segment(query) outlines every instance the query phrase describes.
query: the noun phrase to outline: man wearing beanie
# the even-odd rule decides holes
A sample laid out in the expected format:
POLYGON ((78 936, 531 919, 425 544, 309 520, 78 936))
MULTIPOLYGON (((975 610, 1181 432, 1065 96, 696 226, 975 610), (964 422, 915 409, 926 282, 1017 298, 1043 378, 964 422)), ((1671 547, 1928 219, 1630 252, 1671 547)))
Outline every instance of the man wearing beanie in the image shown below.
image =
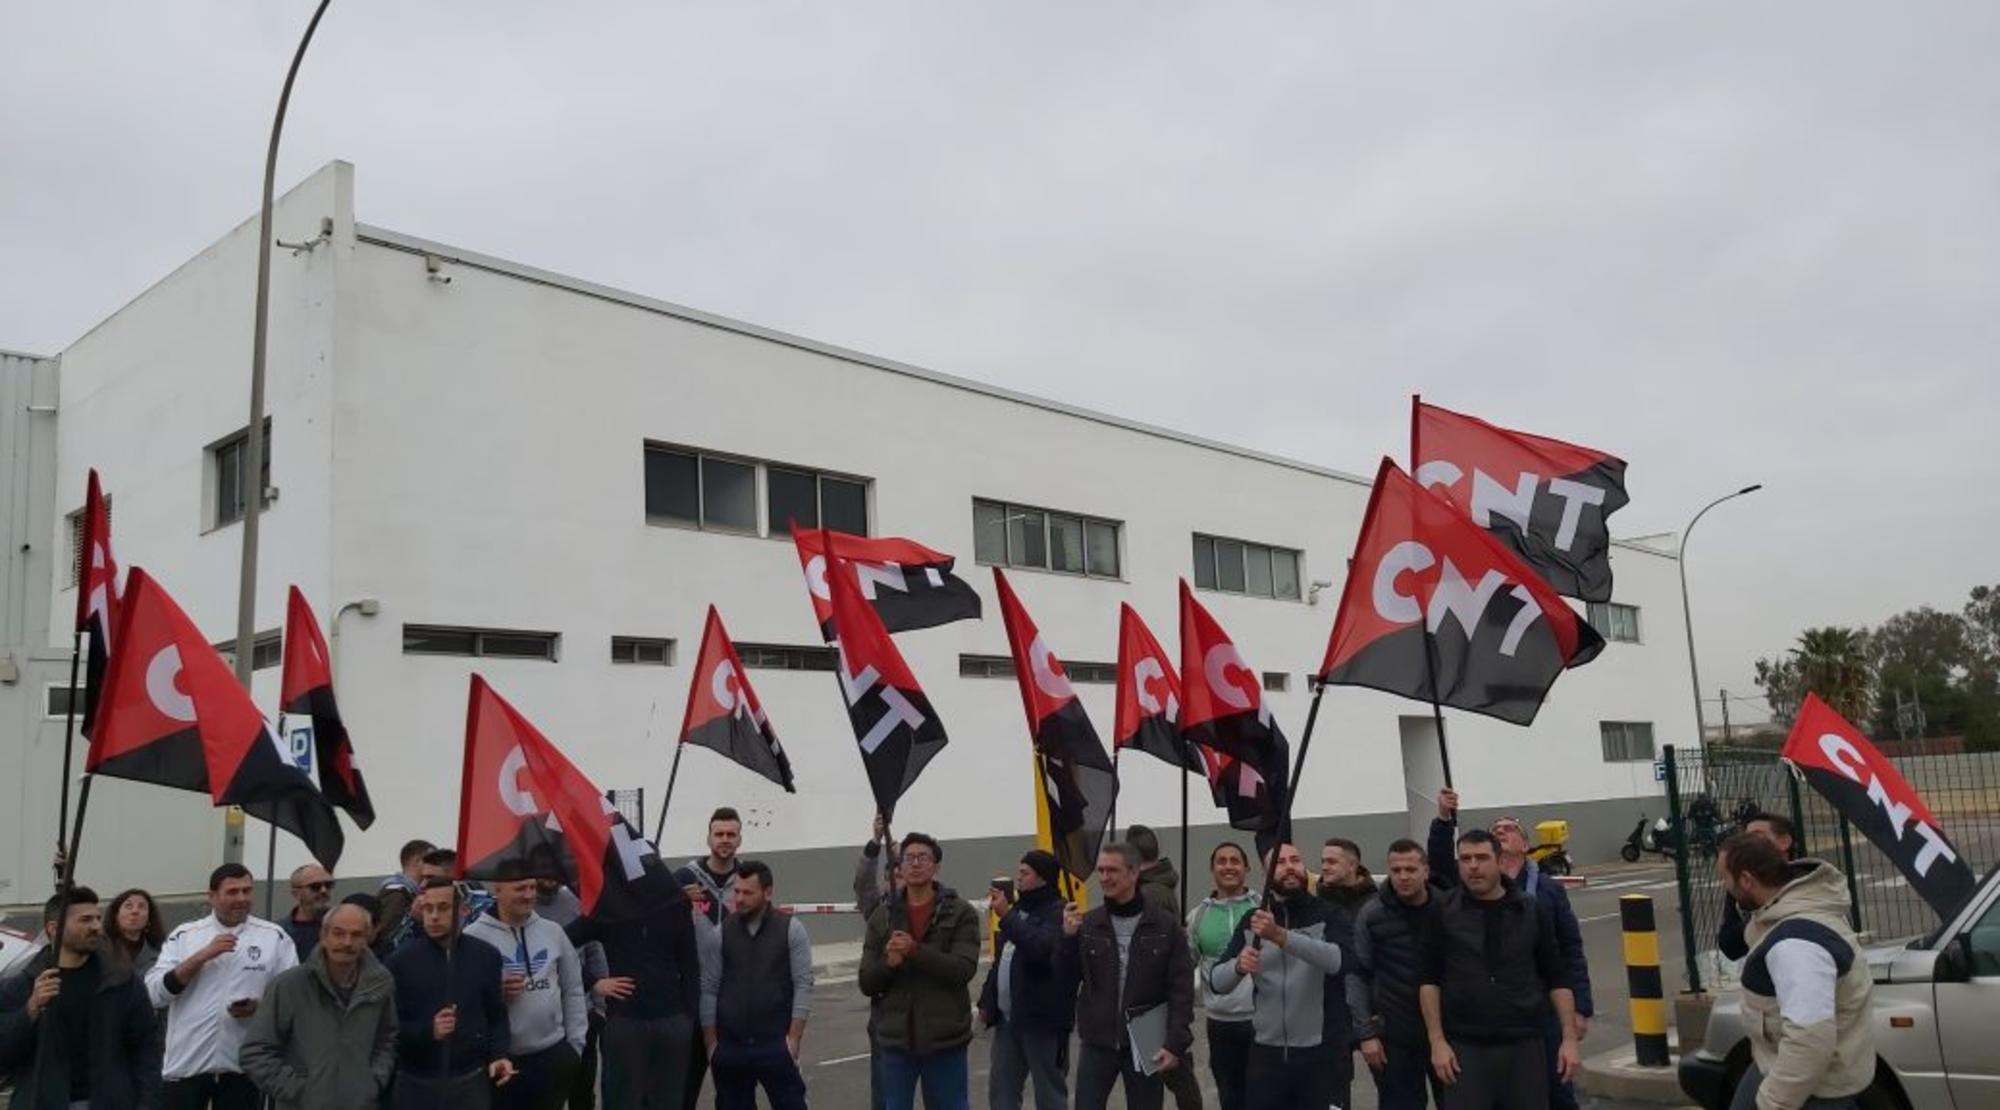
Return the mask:
POLYGON ((1072 965, 1057 958, 1063 941, 1064 900, 1059 896, 1059 863, 1051 853, 1037 849, 1024 854, 1014 873, 1018 900, 1009 905, 1005 892, 996 885, 988 891, 989 910, 998 920, 998 947, 978 1001, 978 1016, 991 1033, 988 1106, 993 1110, 1020 1110, 1024 1086, 1032 1077, 1035 1110, 1064 1110, 1067 1106, 1067 1046, 1075 1012, 1076 980, 1072 965))

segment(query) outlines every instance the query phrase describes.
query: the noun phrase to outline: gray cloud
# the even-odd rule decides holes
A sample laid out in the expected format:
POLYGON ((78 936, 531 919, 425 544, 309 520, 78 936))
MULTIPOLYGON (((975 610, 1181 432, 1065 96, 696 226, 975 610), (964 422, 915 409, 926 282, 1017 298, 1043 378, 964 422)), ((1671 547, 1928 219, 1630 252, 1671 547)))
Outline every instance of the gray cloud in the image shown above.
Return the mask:
MULTIPOLYGON (((1974 3, 1899 10, 1863 4, 1395 6, 1264 4, 1191 11, 1144 4, 544 5, 456 0, 417 5, 338 0, 302 76, 280 177, 291 182, 335 156, 357 162, 364 220, 941 369, 1364 473, 1403 443, 1408 393, 1628 457, 1635 502, 1616 521, 1627 534, 1676 528, 1709 496, 1760 479, 1769 490, 1704 522, 1690 565, 1708 685, 1749 691, 1749 661, 1812 621, 1869 622, 1920 602, 1954 607, 1973 583, 2000 579, 1995 562, 2000 326, 2000 72, 1989 63, 2000 10, 1974 3)), ((0 44, 0 346, 55 351, 252 210, 274 88, 309 3, 15 6, 0 44)))

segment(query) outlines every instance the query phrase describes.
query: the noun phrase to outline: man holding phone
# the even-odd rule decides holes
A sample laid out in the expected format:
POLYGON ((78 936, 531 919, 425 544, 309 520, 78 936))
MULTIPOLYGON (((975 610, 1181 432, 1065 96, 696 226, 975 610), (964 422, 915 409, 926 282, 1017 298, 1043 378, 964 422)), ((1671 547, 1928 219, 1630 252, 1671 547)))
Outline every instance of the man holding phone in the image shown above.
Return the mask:
POLYGON ((208 898, 211 914, 176 928, 164 941, 157 961, 147 975, 146 983, 153 1005, 167 1009, 168 1030, 164 1050, 162 1105, 169 1110, 256 1110, 262 1095, 240 1069, 239 1054, 246 1030, 270 979, 298 964, 295 946, 283 930, 274 923, 250 915, 254 877, 244 865, 232 863, 217 867, 210 877, 208 898))
POLYGON ((1072 965, 1057 959, 1063 944, 1064 903, 1058 889, 1059 863, 1051 853, 1037 849, 1023 855, 1013 879, 996 879, 989 890, 988 909, 998 922, 998 945, 977 1005, 979 1021, 992 1031, 988 1105, 991 1110, 1020 1110, 1024 1086, 1032 1077, 1036 1110, 1063 1110, 1067 1105, 1067 1045, 1075 1014, 1077 982, 1072 965))

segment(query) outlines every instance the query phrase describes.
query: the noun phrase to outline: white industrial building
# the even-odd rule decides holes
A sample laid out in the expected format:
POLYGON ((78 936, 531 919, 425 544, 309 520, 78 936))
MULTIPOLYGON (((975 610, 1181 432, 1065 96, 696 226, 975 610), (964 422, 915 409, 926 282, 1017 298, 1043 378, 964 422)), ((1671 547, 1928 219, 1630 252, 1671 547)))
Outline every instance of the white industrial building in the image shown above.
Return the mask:
MULTIPOLYGON (((1266 681, 1277 717, 1296 744, 1368 490, 1365 479, 911 367, 355 222, 352 167, 335 162, 281 198, 274 261, 269 382, 269 489, 259 573, 257 699, 275 716, 285 589, 300 585, 334 638, 339 698, 381 819, 350 837, 342 875, 384 874, 405 838, 454 839, 467 675, 480 671, 605 788, 642 788, 657 807, 707 604, 718 604, 794 764, 801 792, 791 797, 701 749, 685 758, 662 850, 682 858, 698 848, 706 811, 726 801, 745 812, 747 854, 774 856, 787 898, 839 897, 873 806, 783 522, 790 515, 916 539, 952 554, 986 600, 988 617, 898 636, 952 738, 899 810, 899 828, 932 830, 957 849, 945 871, 979 873, 1017 850, 1034 821, 1027 739, 987 563, 1003 563, 1108 740, 1119 602, 1131 602, 1173 651, 1176 582, 1186 576, 1266 681)), ((0 828, 0 903, 40 898, 56 819, 73 586, 71 517, 94 465, 110 494, 117 556, 154 574, 218 643, 234 635, 236 598, 256 222, 249 220, 51 358, 0 361, 7 554, 0 660, 0 777, 10 818, 0 828)), ((1569 819, 1581 858, 1606 858, 1642 811, 1660 812, 1654 748, 1695 734, 1673 552, 1619 544, 1615 614, 1597 614, 1613 640, 1598 660, 1562 678, 1532 729, 1448 712, 1453 768, 1470 810, 1569 819)), ((1437 778, 1428 707, 1366 689, 1328 691, 1296 811, 1311 835, 1342 828, 1372 849, 1426 817, 1437 778)), ((113 781, 99 784, 84 848, 84 877, 101 889, 195 890, 224 852, 224 817, 194 795, 113 781)), ((1127 761, 1119 823, 1176 824, 1180 797, 1172 769, 1142 756, 1127 761)), ((1197 783, 1198 855, 1220 824, 1197 783)), ((1342 450, 1364 470, 1401 431, 1342 450)), ((261 864, 265 830, 252 824, 243 858, 261 864)), ((280 868, 304 858, 286 838, 280 868)))

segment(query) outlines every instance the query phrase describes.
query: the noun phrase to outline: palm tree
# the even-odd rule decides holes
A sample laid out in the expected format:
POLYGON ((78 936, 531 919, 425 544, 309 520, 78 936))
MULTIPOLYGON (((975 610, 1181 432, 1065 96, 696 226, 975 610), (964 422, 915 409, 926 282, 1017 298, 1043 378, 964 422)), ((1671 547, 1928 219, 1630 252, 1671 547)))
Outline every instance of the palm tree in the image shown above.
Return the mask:
POLYGON ((1873 691, 1873 675, 1865 630, 1829 626, 1809 629, 1800 634, 1798 646, 1790 652, 1797 666, 1802 691, 1813 693, 1851 722, 1865 722, 1869 720, 1873 691))

